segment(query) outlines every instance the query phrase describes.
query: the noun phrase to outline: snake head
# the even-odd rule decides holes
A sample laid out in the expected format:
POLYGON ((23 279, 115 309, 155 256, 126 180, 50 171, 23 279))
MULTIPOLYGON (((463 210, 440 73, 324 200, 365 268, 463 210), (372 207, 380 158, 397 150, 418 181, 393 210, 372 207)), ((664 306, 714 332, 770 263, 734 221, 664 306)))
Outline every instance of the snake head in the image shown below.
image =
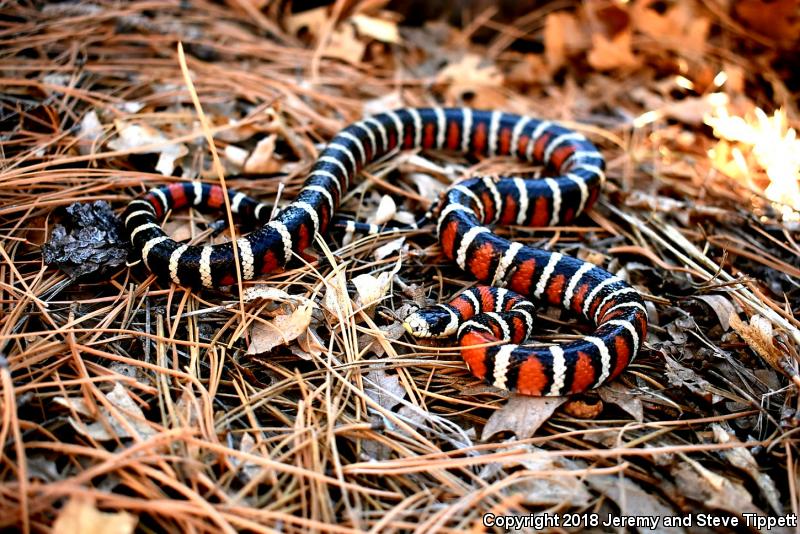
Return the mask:
POLYGON ((422 338, 437 337, 445 337, 455 334, 458 327, 458 318, 452 310, 442 305, 437 305, 416 311, 407 316, 403 324, 404 328, 413 336, 422 338))

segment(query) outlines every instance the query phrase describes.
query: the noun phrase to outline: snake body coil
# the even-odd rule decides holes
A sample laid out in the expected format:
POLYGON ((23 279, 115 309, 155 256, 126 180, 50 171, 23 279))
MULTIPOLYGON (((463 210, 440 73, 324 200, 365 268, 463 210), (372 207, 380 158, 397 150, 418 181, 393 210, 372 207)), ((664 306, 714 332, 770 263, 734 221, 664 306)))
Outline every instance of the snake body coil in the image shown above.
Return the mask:
MULTIPOLYGON (((463 293, 449 304, 418 312, 406 319, 406 328, 416 336, 458 335, 464 359, 473 374, 491 384, 530 395, 558 395, 581 392, 597 386, 621 373, 641 347, 647 329, 646 312, 640 295, 623 280, 587 262, 502 239, 484 225, 509 224, 540 227, 569 223, 592 205, 597 198, 604 176, 604 160, 595 147, 582 135, 551 122, 497 111, 480 111, 467 108, 408 108, 380 114, 354 123, 337 134, 315 162, 297 198, 270 220, 267 206, 230 190, 231 210, 244 219, 264 226, 236 240, 243 281, 275 270, 309 247, 316 233, 325 233, 342 197, 359 171, 372 161, 397 150, 416 148, 453 151, 480 156, 513 156, 525 161, 545 164, 557 177, 532 180, 517 178, 473 178, 450 187, 438 216, 437 231, 444 254, 481 282, 503 289, 480 288, 463 293), (538 299, 574 311, 598 326, 593 334, 567 344, 544 347, 519 346, 532 325, 533 315, 520 297, 538 299), (503 339, 508 343, 486 345, 503 339)), ((180 285, 208 288, 236 283, 234 249, 231 243, 201 246, 182 245, 167 237, 157 222, 168 210, 188 206, 220 208, 224 201, 222 188, 194 182, 181 182, 158 188, 131 202, 123 216, 131 242, 151 271, 180 285)))

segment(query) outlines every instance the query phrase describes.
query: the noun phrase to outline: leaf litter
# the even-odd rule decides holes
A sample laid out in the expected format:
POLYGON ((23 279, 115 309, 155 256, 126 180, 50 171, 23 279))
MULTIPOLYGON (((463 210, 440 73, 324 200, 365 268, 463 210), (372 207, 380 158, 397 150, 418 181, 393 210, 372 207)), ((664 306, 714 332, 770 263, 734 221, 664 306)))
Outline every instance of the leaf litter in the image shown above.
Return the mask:
MULTIPOLYGON (((29 531, 105 528, 109 531, 228 532, 482 531, 482 514, 500 509, 517 515, 571 512, 668 517, 707 512, 728 520, 746 513, 781 515, 798 511, 796 444, 800 292, 798 214, 796 2, 673 0, 512 6, 441 13, 447 22, 422 21, 410 3, 367 0, 308 9, 301 2, 239 2, 228 5, 53 4, 39 10, 18 3, 1 7, 7 24, 2 61, 0 201, 0 349, 3 419, 2 529, 29 531), (293 197, 325 140, 363 114, 433 104, 501 109, 563 121, 596 141, 608 158, 608 177, 602 202, 571 228, 498 228, 501 235, 589 260, 626 278, 645 294, 651 327, 641 355, 620 378, 576 409, 575 401, 511 397, 471 378, 452 343, 415 340, 404 334, 401 320, 416 306, 446 301, 472 282, 444 259, 429 229, 379 236, 332 236, 317 247, 320 260, 299 261, 232 296, 224 290, 191 291, 157 285, 140 263, 132 265, 109 223, 133 196, 167 181, 199 178, 217 184, 206 132, 223 160, 228 185, 278 207, 293 197), (210 126, 204 133, 176 58, 182 41, 193 86, 210 126), (75 223, 81 213, 109 213, 75 223)), ((341 211, 366 223, 412 222, 450 183, 475 174, 536 174, 539 170, 500 159, 476 161, 444 154, 413 153, 371 166, 341 211)), ((230 234, 211 235, 220 214, 171 212, 164 228, 181 240, 224 242, 230 234)), ((535 341, 545 343, 587 333, 586 326, 557 310, 540 312, 535 341)))

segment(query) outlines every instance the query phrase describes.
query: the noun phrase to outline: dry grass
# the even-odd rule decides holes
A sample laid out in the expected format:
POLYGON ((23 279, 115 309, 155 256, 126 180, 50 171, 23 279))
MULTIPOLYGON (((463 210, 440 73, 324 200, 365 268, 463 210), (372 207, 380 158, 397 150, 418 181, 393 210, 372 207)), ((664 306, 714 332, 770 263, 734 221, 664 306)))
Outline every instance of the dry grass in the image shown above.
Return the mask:
MULTIPOLYGON (((697 115, 676 117, 674 103, 703 99, 674 85, 677 68, 698 85, 708 71, 738 66, 749 85, 735 97, 769 109, 783 106, 796 119, 792 83, 771 68, 781 46, 749 30, 713 1, 698 8, 714 30, 702 55, 681 56, 673 41, 638 34, 633 48, 642 63, 604 73, 578 60, 543 82, 532 57, 509 47, 517 36, 539 37, 553 6, 506 25, 484 12, 463 33, 441 26, 404 32, 403 45, 391 45, 341 32, 353 12, 375 13, 371 3, 338 2, 308 43, 286 31, 286 13, 243 0, 223 4, 163 2, 4 5, 0 28, 0 151, 0 375, 1 385, 0 527, 47 533, 59 517, 62 533, 114 526, 126 532, 226 532, 483 531, 482 514, 578 513, 678 515, 704 511, 724 516, 797 513, 796 406, 800 249, 797 223, 784 222, 756 183, 737 182, 713 165, 707 151, 719 143, 697 115), (396 105, 461 104, 469 96, 473 103, 562 120, 588 133, 607 154, 610 180, 604 201, 576 227, 498 230, 525 242, 589 259, 625 275, 646 295, 652 323, 648 346, 620 380, 599 392, 603 410, 590 419, 575 418, 571 408, 514 398, 474 382, 451 347, 416 343, 398 328, 397 315, 407 301, 443 300, 471 282, 442 258, 429 231, 409 232, 393 288, 376 307, 362 307, 347 282, 361 274, 391 273, 398 255, 375 259, 374 250, 398 236, 319 242, 320 262, 297 266, 258 282, 316 302, 312 326, 322 346, 318 351, 293 342, 268 354, 248 355, 254 328, 282 310, 219 291, 194 292, 160 285, 140 266, 115 268, 100 277, 77 282, 42 261, 41 248, 67 205, 105 199, 117 209, 150 187, 177 179, 154 171, 156 156, 170 144, 154 137, 149 146, 113 148, 125 128, 138 123, 185 149, 178 174, 218 181, 268 200, 293 198, 321 143, 367 110, 396 105), (281 176, 242 177, 234 156, 272 135, 275 149, 257 170, 281 176), (439 75, 467 49, 487 59, 468 84, 439 75), (363 62, 332 58, 332 42, 349 54, 358 43, 367 43, 363 62), (484 27, 496 32, 487 45, 470 44, 468 37, 484 27), (101 125, 88 135, 82 127, 93 112, 101 125), (662 97, 659 110, 637 91, 662 97)), ((462 174, 519 169, 505 160, 467 164, 459 158, 407 155, 371 167, 343 207, 362 219, 373 213, 381 194, 391 194, 404 210, 421 213, 431 197, 415 185, 413 173, 426 172, 440 185, 462 174)), ((543 309, 538 340, 559 339, 587 331, 568 317, 543 309)), ((185 239, 208 240, 207 215, 172 213, 165 226, 185 239)))

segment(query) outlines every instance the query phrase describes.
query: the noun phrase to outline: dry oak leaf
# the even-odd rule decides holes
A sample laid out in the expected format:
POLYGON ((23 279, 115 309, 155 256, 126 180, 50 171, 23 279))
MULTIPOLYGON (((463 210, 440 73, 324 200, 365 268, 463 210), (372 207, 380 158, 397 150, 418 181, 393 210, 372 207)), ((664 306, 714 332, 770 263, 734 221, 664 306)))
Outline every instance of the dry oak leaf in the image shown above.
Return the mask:
POLYGON ((459 61, 448 65, 440 71, 437 77, 437 83, 447 85, 446 95, 449 102, 460 102, 467 99, 467 95, 475 95, 470 98, 470 104, 476 107, 490 108, 502 103, 504 98, 500 89, 504 80, 502 73, 495 65, 484 62, 483 58, 476 54, 466 54, 459 61))
POLYGON ((366 384, 364 388, 364 393, 384 409, 390 410, 400 402, 406 394, 406 390, 400 381, 399 376, 395 375, 390 375, 383 370, 380 369, 371 371, 367 374, 367 378, 371 381, 366 384))
POLYGON ((277 134, 270 134, 259 141, 253 151, 247 158, 244 164, 244 172, 248 174, 266 174, 279 172, 282 167, 280 162, 274 158, 274 154, 277 138, 277 134))
MULTIPOLYGON (((675 515, 674 510, 665 504, 658 495, 647 491, 631 479, 608 475, 596 476, 588 475, 586 481, 589 486, 598 491, 616 503, 620 509, 620 514, 628 516, 646 516, 662 518, 675 515)), ((638 529, 639 532, 646 532, 654 534, 679 534, 687 532, 681 527, 665 527, 662 521, 658 521, 654 528, 638 529)))
POLYGON ((632 33, 629 29, 617 34, 610 39, 601 33, 594 33, 591 38, 592 42, 592 49, 588 52, 587 60, 592 67, 600 71, 604 71, 616 69, 629 69, 638 66, 639 62, 633 53, 632 48, 632 33))
POLYGON ((362 41, 357 37, 355 28, 352 24, 346 23, 339 26, 332 34, 323 54, 327 57, 340 59, 354 65, 358 65, 362 58, 366 49, 366 43, 362 41))
POLYGON ((486 441, 497 433, 504 431, 510 431, 520 439, 526 439, 534 435, 540 426, 551 417, 555 410, 562 404, 567 401, 569 397, 534 397, 522 395, 512 395, 503 407, 493 413, 487 422, 482 433, 481 440, 486 441))
POLYGON ((640 0, 633 4, 631 11, 633 26, 636 30, 657 40, 662 44, 665 40, 676 49, 697 52, 702 52, 706 44, 711 23, 709 18, 698 15, 690 2, 677 2, 662 14, 651 8, 652 1, 648 0, 644 1, 640 0))
POLYGON ((251 332, 251 341, 247 351, 247 355, 265 354, 277 346, 285 345, 294 340, 306 332, 311 322, 313 307, 313 303, 308 301, 298 305, 290 314, 279 315, 270 321, 254 323, 251 332))
MULTIPOLYGON (((733 466, 748 474, 758 486, 774 514, 780 515, 782 511, 780 493, 774 481, 769 474, 762 472, 760 467, 749 448, 745 447, 721 449, 719 453, 733 466)), ((724 427, 720 424, 715 423, 711 425, 715 440, 719 443, 726 444, 731 442, 741 443, 729 427, 724 427)))
POLYGON ((67 503, 61 511, 53 525, 53 532, 61 534, 128 534, 133 533, 138 521, 136 517, 126 512, 110 513, 101 512, 95 506, 93 498, 73 497, 67 503))
POLYGON ((87 435, 98 441, 110 441, 119 439, 136 437, 142 439, 153 437, 157 432, 148 422, 140 406, 132 399, 125 386, 118 381, 110 392, 105 394, 106 398, 115 409, 113 413, 105 407, 100 407, 99 414, 88 407, 84 399, 79 397, 56 397, 53 402, 70 409, 78 414, 88 418, 102 418, 102 421, 95 421, 87 424, 70 416, 68 420, 70 424, 75 430, 83 435, 87 435))
POLYGON ((577 18, 574 14, 564 11, 550 13, 546 18, 543 37, 544 43, 546 63, 551 72, 555 71, 565 63, 568 57, 586 50, 590 44, 589 38, 582 30, 577 18))
POLYGON ((164 176, 171 176, 176 165, 176 161, 188 154, 188 148, 183 144, 170 142, 165 135, 147 124, 135 124, 117 120, 114 125, 118 136, 107 143, 110 149, 121 151, 129 151, 133 153, 145 153, 141 148, 147 146, 152 146, 152 148, 146 149, 146 153, 153 153, 160 154, 155 169, 164 176))
POLYGON ((746 512, 761 515, 765 515, 763 511, 754 505, 750 491, 745 487, 741 481, 718 474, 705 467, 696 461, 688 459, 671 468, 671 473, 682 496, 691 499, 704 503, 708 509, 718 509, 739 515, 746 512))

